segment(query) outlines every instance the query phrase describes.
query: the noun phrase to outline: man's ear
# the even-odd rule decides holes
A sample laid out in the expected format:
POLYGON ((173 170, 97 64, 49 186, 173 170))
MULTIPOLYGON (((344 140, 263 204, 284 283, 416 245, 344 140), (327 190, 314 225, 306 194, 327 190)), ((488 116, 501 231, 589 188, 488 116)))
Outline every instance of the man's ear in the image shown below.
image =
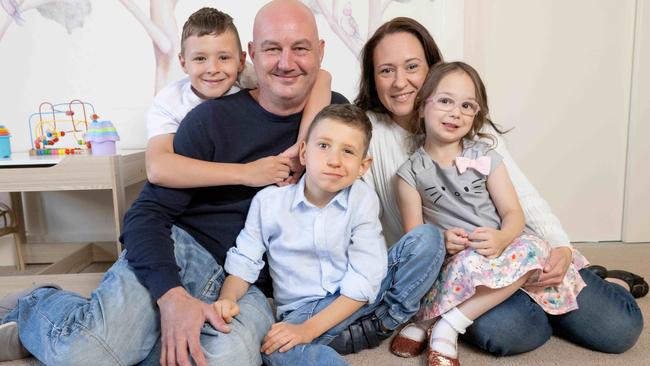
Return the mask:
POLYGON ((361 164, 359 170, 359 177, 362 177, 371 166, 373 160, 372 156, 368 155, 366 155, 361 164))
POLYGON ((319 65, 321 64, 324 56, 324 53, 325 41, 321 39, 320 41, 319 39, 319 65))
POLYGON ((250 42, 248 42, 248 54, 250 57, 252 62, 254 60, 255 54, 254 45, 252 41, 250 42))
POLYGON ((306 140, 302 140, 300 143, 299 148, 299 158, 301 165, 305 166, 306 158, 305 159, 306 145, 306 140))
POLYGON ((242 51, 240 57, 240 64, 238 68, 238 73, 240 73, 244 70, 246 61, 246 52, 244 51, 242 51))

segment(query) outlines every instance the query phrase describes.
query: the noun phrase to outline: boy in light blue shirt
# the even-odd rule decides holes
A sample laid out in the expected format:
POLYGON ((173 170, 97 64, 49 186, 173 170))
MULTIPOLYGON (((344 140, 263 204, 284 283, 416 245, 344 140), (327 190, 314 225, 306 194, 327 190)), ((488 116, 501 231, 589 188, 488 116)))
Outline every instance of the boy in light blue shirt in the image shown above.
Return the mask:
POLYGON ((440 242, 440 235, 433 227, 424 225, 408 234, 387 253, 379 219, 380 206, 376 193, 359 179, 370 166, 372 159, 367 153, 372 127, 364 112, 354 105, 331 105, 322 110, 312 122, 305 141, 301 142, 299 158, 307 171, 298 184, 284 187, 271 186, 259 192, 252 201, 245 226, 237 238, 236 247, 229 249, 224 268, 229 274, 213 307, 229 323, 239 312, 237 302, 256 280, 264 265, 263 255, 266 254, 272 279, 278 319, 264 339, 261 349, 266 365, 328 365, 347 364, 343 358, 328 345, 336 338, 336 349, 345 354, 376 346, 417 311, 420 299, 432 284, 438 273, 444 253, 439 253, 440 258, 426 257, 433 242, 440 242))

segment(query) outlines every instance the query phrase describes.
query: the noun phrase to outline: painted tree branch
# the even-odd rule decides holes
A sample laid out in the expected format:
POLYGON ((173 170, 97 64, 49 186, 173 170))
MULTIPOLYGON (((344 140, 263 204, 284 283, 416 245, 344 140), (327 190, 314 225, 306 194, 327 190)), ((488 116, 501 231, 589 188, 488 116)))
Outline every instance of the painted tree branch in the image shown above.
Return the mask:
POLYGON ((155 46, 163 53, 168 53, 172 51, 172 45, 170 41, 167 37, 145 14, 132 0, 119 0, 136 19, 141 24, 152 40, 155 46))
POLYGON ((350 37, 346 34, 339 23, 339 19, 336 15, 334 5, 331 10, 327 8, 324 0, 316 0, 321 12, 325 18, 333 32, 341 39, 348 49, 350 49, 357 59, 360 57, 361 43, 350 37))

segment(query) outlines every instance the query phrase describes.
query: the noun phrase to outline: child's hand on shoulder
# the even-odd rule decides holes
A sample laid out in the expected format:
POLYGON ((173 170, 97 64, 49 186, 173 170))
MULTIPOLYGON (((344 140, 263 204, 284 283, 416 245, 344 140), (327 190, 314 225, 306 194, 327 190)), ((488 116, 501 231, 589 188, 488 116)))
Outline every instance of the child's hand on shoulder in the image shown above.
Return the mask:
POLYGON ((299 147, 300 143, 297 142, 279 155, 290 159, 289 163, 291 175, 287 178, 281 182, 276 185, 280 186, 284 186, 290 184, 296 184, 300 178, 305 168, 301 163, 299 157, 299 147))
POLYGON ((446 250, 449 255, 454 255, 468 247, 469 243, 468 237, 468 233, 464 229, 460 228, 452 228, 444 231, 445 244, 446 250))
POLYGON ((243 182, 244 185, 254 187, 259 187, 268 185, 281 183, 290 176, 290 160, 288 157, 280 156, 268 156, 248 163, 244 165, 245 169, 245 176, 243 182))
POLYGON ((501 254, 510 243, 510 242, 500 230, 486 227, 478 227, 468 236, 469 242, 469 246, 475 249, 480 254, 490 259, 494 259, 501 255, 501 254))
POLYGON ((235 316, 239 314, 240 310, 239 305, 235 302, 231 300, 227 299, 218 299, 213 305, 214 308, 218 315, 227 323, 231 323, 235 316))
POLYGON ((285 352, 297 345, 311 343, 315 337, 311 335, 311 330, 304 324, 293 324, 282 322, 278 322, 273 325, 265 337, 262 345, 261 352, 268 354, 272 353, 279 349, 279 352, 285 352))

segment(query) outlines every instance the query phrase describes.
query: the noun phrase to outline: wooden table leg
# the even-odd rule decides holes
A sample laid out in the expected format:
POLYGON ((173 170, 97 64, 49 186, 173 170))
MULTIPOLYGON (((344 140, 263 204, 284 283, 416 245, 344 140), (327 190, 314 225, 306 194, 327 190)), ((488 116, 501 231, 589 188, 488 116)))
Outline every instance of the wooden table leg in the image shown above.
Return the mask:
POLYGON ((119 236, 121 235, 122 227, 122 222, 125 211, 125 187, 123 181, 119 159, 114 158, 112 162, 114 164, 112 184, 112 193, 114 214, 116 237, 116 249, 118 258, 122 249, 119 240, 119 236))
POLYGON ((19 192, 11 192, 10 195, 12 209, 15 215, 17 228, 18 230, 14 235, 15 246, 16 250, 16 265, 17 269, 21 271, 25 269, 24 259, 22 254, 22 250, 23 246, 26 242, 25 227, 21 193, 19 192))

